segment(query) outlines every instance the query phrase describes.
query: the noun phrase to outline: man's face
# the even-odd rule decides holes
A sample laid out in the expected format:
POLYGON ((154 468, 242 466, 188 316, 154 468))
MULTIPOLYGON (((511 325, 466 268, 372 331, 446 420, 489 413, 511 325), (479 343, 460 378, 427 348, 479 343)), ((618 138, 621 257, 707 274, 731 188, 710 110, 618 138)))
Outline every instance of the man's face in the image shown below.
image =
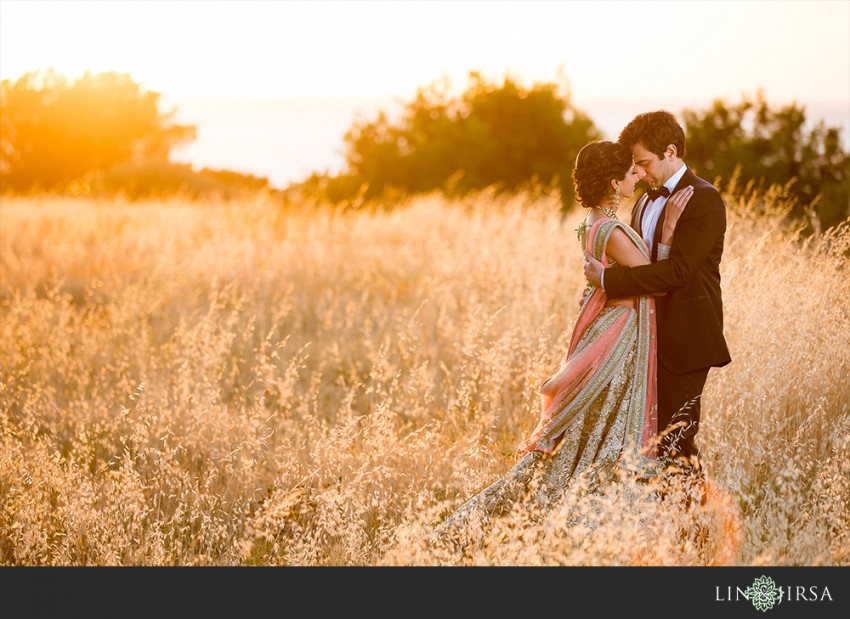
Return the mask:
POLYGON ((672 158, 670 155, 670 146, 664 157, 659 157, 654 153, 645 148, 642 143, 638 142, 631 147, 636 169, 639 179, 644 181, 652 187, 656 188, 661 186, 672 176, 673 172, 672 158))

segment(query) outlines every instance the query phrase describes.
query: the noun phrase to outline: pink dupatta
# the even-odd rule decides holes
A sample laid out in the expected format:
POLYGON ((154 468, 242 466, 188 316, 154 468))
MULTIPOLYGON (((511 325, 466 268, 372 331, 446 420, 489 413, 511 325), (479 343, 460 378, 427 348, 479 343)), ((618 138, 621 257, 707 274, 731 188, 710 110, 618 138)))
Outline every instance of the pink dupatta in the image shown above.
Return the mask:
MULTIPOLYGON (((602 334, 576 355, 576 348, 585 332, 604 308, 607 298, 603 288, 593 286, 581 307, 571 337, 568 353, 564 363, 541 387, 541 420, 520 453, 534 449, 550 453, 555 452, 535 444, 543 434, 553 410, 557 410, 564 399, 576 396, 588 382, 601 363, 603 357, 619 336, 626 316, 616 321, 602 334)), ((646 387, 640 412, 643 418, 643 426, 641 434, 641 453, 649 458, 656 458, 657 411, 657 335, 655 312, 655 299, 651 296, 640 296, 638 300, 639 346, 646 350, 645 363, 636 369, 636 375, 646 387)), ((605 248, 611 233, 617 228, 623 230, 648 258, 649 254, 644 241, 629 227, 615 219, 603 218, 592 224, 587 236, 587 246, 593 254, 606 268, 609 264, 605 248), (602 237, 598 238, 599 230, 603 230, 602 237)))

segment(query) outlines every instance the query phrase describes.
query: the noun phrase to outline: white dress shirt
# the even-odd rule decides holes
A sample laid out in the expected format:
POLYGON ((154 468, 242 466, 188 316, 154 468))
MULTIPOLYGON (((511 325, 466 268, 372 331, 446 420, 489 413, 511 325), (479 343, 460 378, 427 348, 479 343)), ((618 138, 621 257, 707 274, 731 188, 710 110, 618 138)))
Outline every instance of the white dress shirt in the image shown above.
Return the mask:
MULTIPOLYGON (((648 203, 644 209, 643 215, 641 223, 642 236, 648 247, 651 255, 653 247, 653 241, 658 221, 669 197, 660 196, 648 203)), ((683 163, 679 170, 665 182, 663 186, 667 188, 672 195, 673 191, 687 169, 687 165, 683 163)))

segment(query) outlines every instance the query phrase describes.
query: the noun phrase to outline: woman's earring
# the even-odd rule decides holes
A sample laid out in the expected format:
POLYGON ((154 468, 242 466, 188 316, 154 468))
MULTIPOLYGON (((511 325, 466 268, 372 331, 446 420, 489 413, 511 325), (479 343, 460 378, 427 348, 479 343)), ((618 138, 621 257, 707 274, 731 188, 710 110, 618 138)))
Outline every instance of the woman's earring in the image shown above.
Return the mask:
POLYGON ((614 209, 618 209, 620 205, 620 195, 621 191, 619 185, 617 185, 615 189, 614 204, 614 209))

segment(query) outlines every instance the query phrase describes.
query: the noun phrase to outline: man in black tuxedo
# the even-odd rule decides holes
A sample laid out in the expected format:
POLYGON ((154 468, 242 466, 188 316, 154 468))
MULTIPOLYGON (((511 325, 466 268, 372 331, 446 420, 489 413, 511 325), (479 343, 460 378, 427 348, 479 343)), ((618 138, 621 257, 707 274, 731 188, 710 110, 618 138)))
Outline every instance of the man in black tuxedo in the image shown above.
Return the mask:
POLYGON ((639 178, 649 184, 649 190, 635 203, 630 224, 647 243, 651 253, 652 264, 636 267, 617 266, 605 269, 585 251, 585 274, 590 284, 601 285, 609 299, 666 292, 656 298, 658 346, 657 382, 658 406, 659 455, 663 463, 675 465, 683 473, 700 473, 699 453, 694 440, 699 427, 701 396, 710 367, 722 367, 732 361, 724 336, 719 266, 722 256, 726 224, 725 206, 720 194, 712 184, 695 175, 685 164, 685 134, 674 115, 664 110, 637 115, 623 130, 617 140, 631 149, 639 178), (667 195, 690 185, 694 191, 676 225, 672 247, 660 245, 667 195))

